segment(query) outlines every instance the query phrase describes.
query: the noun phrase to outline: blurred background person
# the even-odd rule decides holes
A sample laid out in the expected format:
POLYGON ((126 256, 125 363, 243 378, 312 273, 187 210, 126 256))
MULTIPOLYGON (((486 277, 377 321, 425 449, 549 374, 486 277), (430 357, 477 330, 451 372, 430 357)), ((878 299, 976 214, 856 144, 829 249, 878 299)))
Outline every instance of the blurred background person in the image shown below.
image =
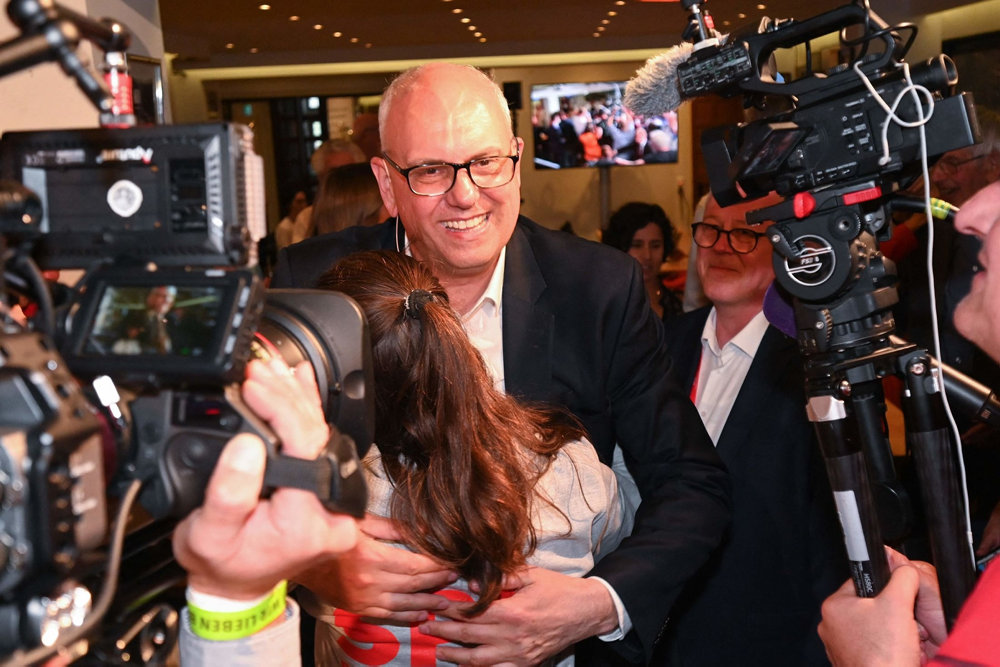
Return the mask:
POLYGON ((380 134, 378 126, 378 115, 374 112, 365 112, 357 115, 354 121, 352 130, 351 139, 361 150, 367 159, 381 155, 381 147, 380 134))
POLYGON ((311 227, 317 235, 337 231, 358 225, 374 225, 386 219, 388 214, 383 204, 376 177, 368 163, 358 163, 337 167, 328 171, 322 179, 312 209, 311 227))
POLYGON ((287 215, 279 222, 274 231, 276 250, 280 250, 292 243, 295 220, 301 211, 305 209, 309 204, 307 195, 304 190, 299 190, 295 194, 289 204, 287 215))
MULTIPOLYGON (((330 169, 349 164, 368 162, 361 148, 352 141, 338 138, 325 141, 313 154, 310 159, 310 164, 313 171, 317 176, 319 183, 323 183, 323 178, 330 169)), ((293 233, 292 243, 297 243, 314 235, 315 230, 312 224, 312 207, 307 205, 296 218, 293 233)))
POLYGON ((663 209, 658 205, 631 201, 618 209, 611 217, 607 228, 602 235, 603 242, 627 253, 637 260, 642 270, 643 278, 651 307, 661 319, 666 320, 682 312, 681 303, 676 293, 665 285, 661 276, 662 263, 675 252, 677 234, 663 209))

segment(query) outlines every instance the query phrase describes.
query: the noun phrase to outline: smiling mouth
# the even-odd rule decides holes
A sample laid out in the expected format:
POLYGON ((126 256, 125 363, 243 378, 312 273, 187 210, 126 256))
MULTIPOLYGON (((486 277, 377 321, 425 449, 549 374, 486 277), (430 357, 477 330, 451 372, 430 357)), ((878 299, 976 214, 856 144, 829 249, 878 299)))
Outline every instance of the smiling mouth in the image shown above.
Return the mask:
POLYGON ((476 229, 485 224, 488 216, 484 213, 483 215, 468 219, 462 220, 450 220, 441 222, 442 226, 449 230, 458 231, 466 231, 476 229))

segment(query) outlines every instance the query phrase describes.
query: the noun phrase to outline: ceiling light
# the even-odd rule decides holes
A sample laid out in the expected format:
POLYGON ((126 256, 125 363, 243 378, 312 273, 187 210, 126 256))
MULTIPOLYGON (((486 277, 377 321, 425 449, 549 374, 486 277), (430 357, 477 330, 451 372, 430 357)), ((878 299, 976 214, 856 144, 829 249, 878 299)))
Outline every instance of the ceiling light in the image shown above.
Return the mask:
POLYGON ((744 19, 746 18, 746 14, 741 12, 738 14, 738 18, 740 19, 744 19))
POLYGON ((450 11, 455 14, 460 14, 464 11, 460 8, 455 8, 450 11))
POLYGON ((600 22, 604 25, 608 25, 610 22, 610 20, 608 19, 604 19, 600 22))
POLYGON ((477 32, 474 33, 475 38, 476 37, 481 37, 482 35, 482 33, 477 31, 477 32))
POLYGON ((365 44, 365 48, 372 48, 373 44, 370 42, 369 42, 365 44))
POLYGON ((321 30, 323 29, 323 25, 321 24, 314 24, 313 27, 314 30, 321 30))
POLYGON ((723 23, 724 26, 729 26, 731 25, 731 21, 727 20, 724 20, 723 23))
POLYGON ((460 19, 461 24, 462 23, 466 23, 466 24, 471 22, 471 19, 467 17, 464 17, 460 19))
POLYGON ((487 40, 487 38, 485 37, 480 37, 479 40, 480 43, 485 43, 487 40))
POLYGON ((599 32, 594 32, 593 35, 594 38, 600 37, 601 33, 599 32))
POLYGON ((227 43, 226 46, 227 49, 233 49, 234 47, 234 43, 227 43))
POLYGON ((606 30, 605 26, 600 26, 596 28, 597 31, 602 32, 606 30))
POLYGON ((343 33, 340 31, 336 31, 332 33, 333 38, 334 37, 337 38, 341 37, 343 33))
POLYGON ((470 25, 467 27, 469 31, 476 31, 477 29, 477 27, 473 25, 470 25))
POLYGON ((626 4, 625 1, 626 0, 618 0, 614 3, 618 6, 623 6, 626 4))
POLYGON ((766 9, 766 5, 762 3, 761 4, 757 4, 757 9, 760 10, 764 10, 766 9))
POLYGON ((261 4, 257 7, 262 11, 266 11, 271 9, 271 5, 267 4, 261 4))
POLYGON ((249 53, 254 53, 254 54, 259 52, 259 49, 256 47, 254 47, 249 50, 251 52, 249 53))
POLYGON ((289 17, 289 21, 293 21, 293 22, 301 20, 300 19, 300 17, 296 15, 293 15, 289 17))
POLYGON ((613 10, 612 10, 608 12, 608 16, 609 16, 613 17, 617 15, 617 12, 613 10))
POLYGON ((358 43, 359 41, 360 40, 356 37, 351 37, 350 40, 351 43, 358 43))

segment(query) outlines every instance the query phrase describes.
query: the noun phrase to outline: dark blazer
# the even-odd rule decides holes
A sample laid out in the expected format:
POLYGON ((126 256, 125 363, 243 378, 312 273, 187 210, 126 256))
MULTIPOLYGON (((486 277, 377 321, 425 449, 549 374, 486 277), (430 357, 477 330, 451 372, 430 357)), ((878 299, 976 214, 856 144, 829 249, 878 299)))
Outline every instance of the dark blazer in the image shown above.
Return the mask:
MULTIPOLYGON (((695 410, 674 379, 664 343, 662 326, 649 307, 638 264, 625 254, 606 246, 547 229, 521 216, 507 247, 503 291, 503 337, 506 390, 522 399, 550 402, 567 407, 582 422, 602 461, 610 465, 616 441, 643 497, 632 536, 597 565, 592 573, 606 579, 619 594, 634 624, 633 632, 614 648, 633 659, 648 660, 652 647, 684 582, 704 563, 720 538, 729 518, 729 481, 695 410)), ((398 247, 391 221, 375 227, 355 228, 305 241, 280 252, 273 286, 310 286, 327 267, 352 250, 398 247)))
MULTIPOLYGON (((717 450, 730 472, 733 485, 734 516, 722 547, 686 588, 657 647, 656 665, 757 665, 798 667, 829 664, 816 631, 822 601, 849 577, 847 561, 830 489, 813 429, 806 416, 802 364, 795 341, 773 327, 768 327, 719 439, 717 450)), ((679 377, 689 391, 700 363, 702 331, 711 308, 702 308, 667 323, 668 347, 679 377)))

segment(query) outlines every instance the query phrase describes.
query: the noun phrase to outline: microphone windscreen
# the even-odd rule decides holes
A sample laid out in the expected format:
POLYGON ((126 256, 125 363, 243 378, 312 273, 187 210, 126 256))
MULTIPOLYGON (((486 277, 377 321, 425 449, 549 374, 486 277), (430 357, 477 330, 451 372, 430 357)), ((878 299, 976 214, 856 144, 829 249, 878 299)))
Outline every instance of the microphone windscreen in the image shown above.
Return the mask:
POLYGON ((677 71, 679 65, 688 59, 692 52, 693 46, 686 42, 671 48, 667 51, 648 60, 646 64, 636 72, 635 76, 628 82, 624 100, 625 106, 634 113, 651 116, 675 110, 683 103, 677 71))
POLYGON ((773 281, 765 293, 763 311, 768 322, 791 338, 797 338, 797 333, 793 306, 784 296, 773 281))

